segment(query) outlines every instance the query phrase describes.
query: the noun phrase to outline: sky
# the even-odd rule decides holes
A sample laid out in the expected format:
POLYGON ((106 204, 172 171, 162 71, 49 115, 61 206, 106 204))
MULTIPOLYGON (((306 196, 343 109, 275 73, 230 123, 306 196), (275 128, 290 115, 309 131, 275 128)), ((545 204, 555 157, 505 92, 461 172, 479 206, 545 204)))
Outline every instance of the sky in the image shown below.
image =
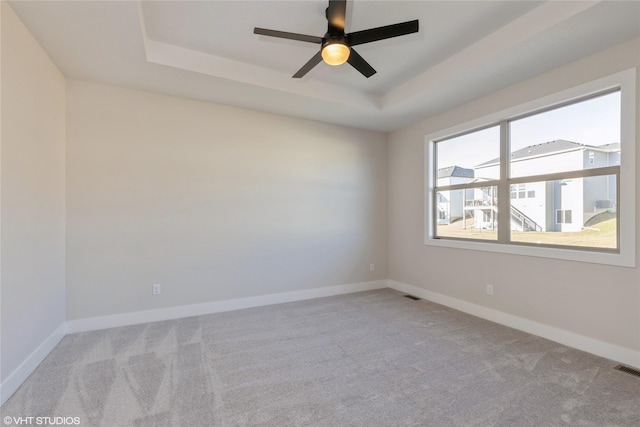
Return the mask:
MULTIPOLYGON (((511 148, 512 152, 525 147, 555 140, 562 139, 588 145, 602 145, 620 141, 621 117, 620 92, 618 91, 581 102, 531 116, 511 122, 511 148)), ((455 165, 470 168, 499 156, 499 126, 490 128, 437 143, 438 169, 455 165)))

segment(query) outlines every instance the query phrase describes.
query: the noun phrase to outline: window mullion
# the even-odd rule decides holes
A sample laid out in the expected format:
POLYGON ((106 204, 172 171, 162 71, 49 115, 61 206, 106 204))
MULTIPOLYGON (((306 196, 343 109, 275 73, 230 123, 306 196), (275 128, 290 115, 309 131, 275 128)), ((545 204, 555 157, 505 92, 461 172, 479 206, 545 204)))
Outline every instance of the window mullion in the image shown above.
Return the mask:
POLYGON ((432 200, 431 209, 431 228, 430 233, 432 237, 437 237, 438 212, 437 193, 438 179, 437 162, 438 144, 431 143, 429 149, 430 147, 430 155, 431 163, 433 166, 431 175, 432 187, 431 196, 432 200))
POLYGON ((510 198, 510 191, 508 181, 510 174, 509 154, 510 150, 509 145, 509 122, 505 120, 500 122, 500 171, 498 187, 498 243, 509 243, 510 239, 509 226, 510 198))
POLYGON ((547 181, 553 181, 565 179, 586 178, 607 175, 613 175, 618 173, 620 166, 610 166, 606 167, 560 172, 538 175, 531 175, 508 179, 508 185, 519 184, 524 184, 532 182, 547 181))
POLYGON ((499 185, 499 180, 490 180, 486 181, 471 183, 460 184, 441 186, 436 186, 434 191, 447 191, 463 189, 468 189, 481 188, 489 186, 495 186, 499 185))

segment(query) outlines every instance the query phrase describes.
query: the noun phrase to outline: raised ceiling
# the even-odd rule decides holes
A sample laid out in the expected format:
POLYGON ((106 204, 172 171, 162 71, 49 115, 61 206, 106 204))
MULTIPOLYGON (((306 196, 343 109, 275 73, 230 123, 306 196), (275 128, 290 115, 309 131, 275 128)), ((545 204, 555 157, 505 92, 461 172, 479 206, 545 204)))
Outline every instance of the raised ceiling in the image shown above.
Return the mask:
POLYGON ((66 77, 126 87, 379 131, 391 131, 640 35, 640 1, 549 1, 348 1, 346 28, 349 32, 416 19, 420 19, 420 31, 415 34, 358 46, 358 51, 378 72, 368 80, 347 64, 335 67, 321 63, 300 80, 290 78, 319 48, 312 44, 254 35, 253 28, 258 27, 321 36, 326 32, 325 1, 236 1, 9 1, 11 5, 66 77))

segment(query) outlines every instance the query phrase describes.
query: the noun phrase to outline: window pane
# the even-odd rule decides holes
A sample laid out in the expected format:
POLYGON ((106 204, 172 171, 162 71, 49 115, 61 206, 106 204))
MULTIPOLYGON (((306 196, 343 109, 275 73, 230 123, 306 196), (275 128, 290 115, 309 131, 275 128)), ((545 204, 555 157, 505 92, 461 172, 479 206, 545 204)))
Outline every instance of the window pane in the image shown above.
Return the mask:
POLYGON ((564 223, 567 224, 572 224, 572 210, 565 210, 564 213, 564 223))
POLYGON ((499 160, 500 144, 500 131, 499 126, 488 128, 461 136, 441 141, 436 143, 436 166, 438 173, 438 186, 452 185, 473 181, 479 181, 491 179, 499 179, 500 164, 499 160), (486 166, 479 170, 475 167, 486 162, 486 166))
POLYGON ((510 227, 512 241, 556 245, 608 248, 617 248, 617 224, 616 175, 604 175, 591 177, 541 182, 527 183, 527 188, 535 192, 535 198, 511 199, 510 227))
POLYGON ((619 165, 620 161, 620 144, 621 114, 620 91, 608 94, 510 122, 511 154, 510 177, 518 177, 619 165))
POLYGON ((486 188, 464 189, 445 191, 438 191, 437 196, 437 218, 436 237, 464 238, 469 239, 497 240, 497 186, 484 187, 486 188))

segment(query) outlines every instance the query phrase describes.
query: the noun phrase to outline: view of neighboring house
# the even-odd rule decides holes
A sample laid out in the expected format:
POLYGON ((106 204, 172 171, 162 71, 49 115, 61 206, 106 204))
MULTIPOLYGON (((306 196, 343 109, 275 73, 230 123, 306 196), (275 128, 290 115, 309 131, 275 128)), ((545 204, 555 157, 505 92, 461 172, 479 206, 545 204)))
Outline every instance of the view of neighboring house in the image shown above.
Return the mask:
MULTIPOLYGON (((462 218, 463 208, 463 194, 464 190, 440 191, 437 195, 438 224, 448 224, 458 219, 462 218)), ((460 184, 470 182, 474 177, 474 170, 457 166, 451 166, 438 170, 437 183, 438 186, 446 186, 460 184)))
MULTIPOLYGON (((513 185, 511 189, 511 230, 524 231, 580 231, 588 220, 596 214, 616 208, 616 179, 614 175, 538 182, 513 185)), ((590 169, 620 164, 620 143, 615 143, 598 146, 585 145, 565 140, 556 140, 531 146, 512 152, 511 177, 549 174, 561 171, 590 169)), ((448 224, 462 217, 462 210, 473 211, 474 228, 494 229, 497 205, 497 195, 492 187, 469 190, 444 191, 438 194, 439 224, 448 224)), ((454 166, 438 170, 438 185, 450 185, 483 180, 482 176, 495 176, 499 167, 499 158, 479 164, 472 170, 454 166)))

